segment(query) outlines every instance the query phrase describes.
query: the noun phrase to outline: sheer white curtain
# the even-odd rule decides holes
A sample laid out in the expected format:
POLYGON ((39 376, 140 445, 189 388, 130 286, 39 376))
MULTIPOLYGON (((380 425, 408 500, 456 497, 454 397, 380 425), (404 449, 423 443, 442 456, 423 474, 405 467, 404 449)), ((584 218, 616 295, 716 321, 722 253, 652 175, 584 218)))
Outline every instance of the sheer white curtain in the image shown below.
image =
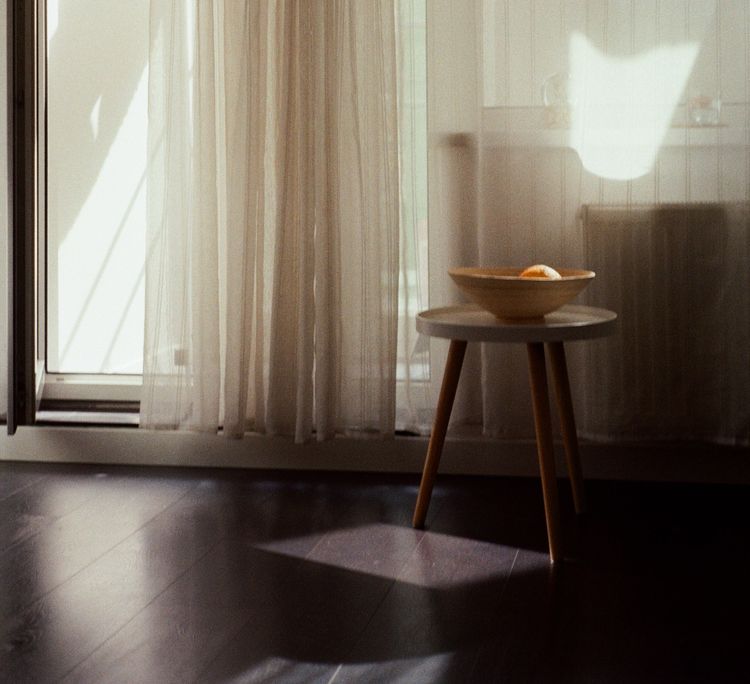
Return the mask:
POLYGON ((149 245, 146 270, 146 326, 141 426, 215 431, 220 424, 229 435, 240 435, 248 429, 294 436, 297 441, 331 436, 335 431, 390 435, 395 425, 399 263, 399 180, 398 159, 397 16, 393 1, 220 2, 152 0, 149 87, 149 245))
MULTIPOLYGON (((548 263, 553 266, 590 267, 598 273, 584 300, 619 311, 621 332, 609 340, 569 346, 579 428, 587 435, 609 439, 692 438, 747 444, 750 433, 750 232, 750 2, 664 0, 438 0, 215 3, 153 1, 150 90, 151 173, 149 178, 150 242, 147 270, 147 324, 142 425, 242 432, 247 429, 325 439, 338 431, 388 435, 396 426, 427 430, 442 372, 445 344, 415 337, 412 316, 424 305, 440 306, 461 300, 445 272, 450 266, 548 263)), ((455 422, 475 424, 492 436, 529 437, 532 426, 524 350, 489 346, 469 350, 454 412, 455 422)))
MULTIPOLYGON (((579 426, 586 435, 610 439, 693 438, 745 444, 750 436, 750 238, 748 214, 750 188, 750 2, 661 0, 438 0, 427 4, 430 144, 430 304, 443 305, 461 300, 446 275, 448 267, 462 265, 526 265, 543 261, 553 266, 593 268, 598 274, 583 300, 619 311, 621 331, 610 340, 568 346, 579 426)), ((480 424, 488 435, 515 437, 532 436, 524 350, 487 346, 468 360, 454 414, 455 421, 480 424)), ((444 345, 433 343, 432 384, 440 379, 444 345)))

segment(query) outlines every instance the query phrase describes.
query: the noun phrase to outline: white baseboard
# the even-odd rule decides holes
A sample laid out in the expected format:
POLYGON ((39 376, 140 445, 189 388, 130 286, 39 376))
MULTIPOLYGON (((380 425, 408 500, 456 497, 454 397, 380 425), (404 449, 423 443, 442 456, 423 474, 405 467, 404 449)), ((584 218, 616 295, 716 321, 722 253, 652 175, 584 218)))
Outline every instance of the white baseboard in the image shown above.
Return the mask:
MULTIPOLYGON (((103 427, 20 427, 14 436, 0 435, 0 461, 22 461, 167 466, 216 467, 420 473, 428 443, 425 437, 397 437, 391 440, 340 438, 329 441, 296 445, 289 439, 251 434, 239 440, 211 434, 103 427)), ((582 443, 581 452, 585 477, 593 479, 620 479, 654 481, 750 483, 750 452, 746 449, 690 444, 636 445, 582 443)), ((440 468, 441 473, 516 476, 535 476, 539 473, 533 441, 501 441, 478 437, 447 440, 440 468)), ((558 473, 564 473, 562 448, 557 444, 558 473)))

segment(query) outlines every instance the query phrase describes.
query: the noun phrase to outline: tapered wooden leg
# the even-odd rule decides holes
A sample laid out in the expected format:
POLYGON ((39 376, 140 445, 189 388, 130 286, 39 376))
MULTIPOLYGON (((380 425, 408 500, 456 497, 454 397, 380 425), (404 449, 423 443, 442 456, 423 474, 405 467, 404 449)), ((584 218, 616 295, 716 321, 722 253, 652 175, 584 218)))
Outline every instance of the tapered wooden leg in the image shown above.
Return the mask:
POLYGON ((527 347, 535 428, 544 502, 551 562, 554 563, 562 559, 562 546, 559 525, 559 507, 555 467, 545 360, 543 343, 528 343, 527 347))
POLYGON ((439 463, 459 379, 466 348, 468 342, 460 340, 451 340, 433 427, 430 439, 421 482, 413 518, 413 528, 423 528, 439 463))
POLYGON ((547 345, 554 382, 555 393, 561 425, 561 429, 576 513, 584 513, 586 507, 582 472, 569 379, 563 342, 554 342, 547 345))

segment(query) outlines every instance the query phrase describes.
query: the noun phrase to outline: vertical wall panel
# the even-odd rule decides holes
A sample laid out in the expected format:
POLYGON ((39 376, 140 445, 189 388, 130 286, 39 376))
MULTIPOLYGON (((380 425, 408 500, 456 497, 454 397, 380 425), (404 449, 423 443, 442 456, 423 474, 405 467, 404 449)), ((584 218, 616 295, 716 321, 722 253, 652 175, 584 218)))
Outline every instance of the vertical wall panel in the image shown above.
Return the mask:
POLYGON ((559 0, 533 0, 535 33, 534 42, 534 81, 533 104, 539 106, 543 105, 542 96, 542 84, 545 78, 552 74, 566 70, 567 58, 566 40, 563 34, 563 9, 559 0))
MULTIPOLYGON (((723 0, 717 18, 715 0, 484 0, 483 47, 491 56, 484 66, 485 102, 504 109, 485 112, 480 136, 482 217, 479 253, 484 264, 522 264, 538 261, 565 266, 587 266, 580 209, 585 205, 654 205, 747 200, 750 181, 750 132, 740 141, 750 121, 747 102, 750 97, 748 31, 750 4, 747 0, 723 0), (672 47, 684 48, 691 40, 700 44, 691 74, 671 113, 672 126, 667 129, 652 167, 641 176, 627 180, 613 180, 599 176, 583 167, 577 152, 569 146, 569 132, 561 120, 547 127, 540 87, 546 76, 570 69, 570 45, 573 34, 584 35, 594 50, 617 66, 659 52, 668 56, 672 47), (685 128, 687 99, 697 94, 722 94, 722 127, 685 128)), ((523 360, 484 351, 485 375, 497 379, 492 396, 485 395, 485 407, 515 380, 523 384, 523 360)), ((514 406, 506 420, 484 425, 491 434, 505 434, 527 415, 514 406)), ((635 245, 631 255, 648 272, 654 264, 635 245)), ((620 265, 614 252, 602 266, 604 272, 614 273, 620 265)), ((653 62, 653 69, 680 68, 666 59, 653 62)), ((656 73, 657 78, 677 78, 680 74, 656 73)), ((581 364, 574 350, 572 364, 581 364)), ((645 385, 632 389, 642 395, 645 385)))
POLYGON ((510 0, 509 7, 508 32, 510 39, 509 62, 508 105, 513 106, 526 106, 532 102, 534 89, 533 84, 532 3, 527 0, 510 0))
POLYGON ((569 37, 574 33, 585 33, 586 30, 587 0, 570 0, 566 2, 561 2, 563 15, 562 20, 565 39, 562 48, 565 59, 565 69, 569 69, 569 37))
POLYGON ((659 6, 659 0, 632 0, 633 6, 633 13, 635 20, 633 27, 633 45, 635 54, 653 49, 657 43, 657 23, 656 19, 659 6))
POLYGON ((609 0, 606 4, 605 28, 606 34, 606 49, 609 54, 621 58, 625 58, 631 54, 631 40, 633 36, 632 15, 632 0, 609 0))
POLYGON ((683 42, 687 36, 688 4, 683 0, 658 0, 658 6, 659 38, 660 42, 666 44, 683 42))
POLYGON ((722 0, 720 18, 721 27, 719 44, 720 48, 720 91, 722 99, 725 103, 740 102, 746 99, 746 86, 749 75, 746 70, 745 53, 745 36, 742 30, 748 5, 748 0, 722 0))
POLYGON ((688 13, 687 23, 688 27, 688 40, 700 43, 700 50, 689 79, 688 92, 690 96, 701 94, 713 96, 719 95, 718 70, 718 50, 716 20, 717 8, 721 8, 721 3, 716 3, 711 0, 691 0, 687 3, 688 13))

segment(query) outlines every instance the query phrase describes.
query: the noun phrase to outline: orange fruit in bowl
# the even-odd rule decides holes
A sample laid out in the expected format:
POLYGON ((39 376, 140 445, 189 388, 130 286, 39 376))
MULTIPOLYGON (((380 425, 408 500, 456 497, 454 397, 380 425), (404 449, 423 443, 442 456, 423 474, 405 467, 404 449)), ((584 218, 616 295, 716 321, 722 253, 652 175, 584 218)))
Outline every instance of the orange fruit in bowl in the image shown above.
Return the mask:
POLYGON ((518 276, 522 278, 540 278, 557 280, 562 278, 561 277, 560 273, 554 269, 544 264, 535 264, 523 270, 518 276))

